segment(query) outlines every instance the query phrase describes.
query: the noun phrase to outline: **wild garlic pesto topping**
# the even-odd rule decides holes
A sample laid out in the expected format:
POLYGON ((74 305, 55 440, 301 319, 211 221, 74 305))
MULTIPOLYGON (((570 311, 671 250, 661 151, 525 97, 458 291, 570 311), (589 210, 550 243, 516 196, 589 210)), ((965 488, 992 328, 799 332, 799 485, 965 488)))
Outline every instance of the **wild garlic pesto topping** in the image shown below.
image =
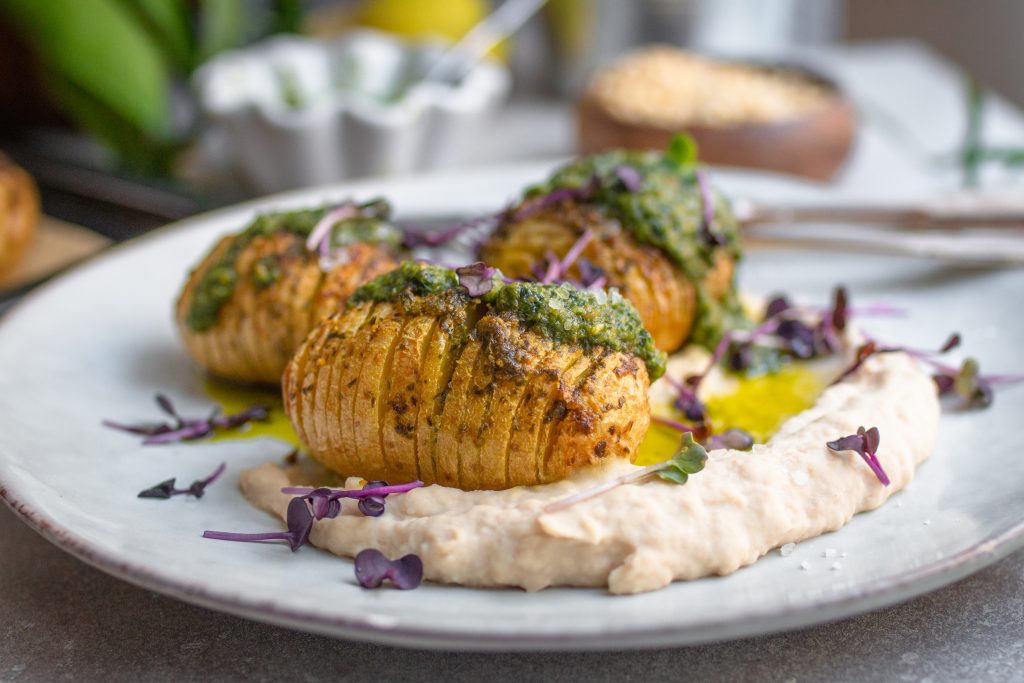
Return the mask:
POLYGON ((545 182, 529 188, 524 195, 524 207, 531 201, 569 191, 576 200, 598 208, 614 219, 638 241, 660 249, 697 288, 698 313, 690 341, 712 347, 726 330, 747 324, 734 290, 720 300, 707 295, 702 284, 721 253, 737 261, 741 257, 738 224, 727 199, 705 184, 695 160, 692 144, 687 138, 677 138, 666 153, 616 150, 584 158, 560 168, 545 182))
POLYGON ((540 334, 557 343, 576 344, 588 349, 603 348, 630 354, 644 361, 652 381, 664 373, 666 355, 656 349, 652 338, 642 324, 635 308, 615 290, 580 290, 569 284, 550 285, 528 282, 504 282, 499 272, 495 271, 483 293, 471 298, 459 281, 459 275, 454 271, 437 265, 407 261, 396 269, 360 287, 349 300, 349 306, 369 301, 409 303, 409 298, 438 297, 457 287, 467 301, 473 299, 480 301, 492 312, 509 314, 540 334))
MULTIPOLYGON (((288 233, 307 238, 316 225, 334 206, 324 206, 319 208, 261 214, 243 231, 234 236, 230 245, 219 260, 206 269, 196 287, 186 319, 187 326, 198 333, 209 330, 216 324, 220 310, 233 295, 239 276, 236 266, 239 256, 254 239, 281 233, 288 233)), ((359 242, 390 245, 396 248, 401 245, 402 235, 401 230, 389 222, 390 206, 384 200, 374 200, 358 206, 359 216, 341 220, 332 228, 330 243, 333 248, 340 248, 359 242)), ((275 283, 280 276, 277 257, 269 256, 260 259, 255 265, 252 272, 253 283, 260 289, 275 283)))

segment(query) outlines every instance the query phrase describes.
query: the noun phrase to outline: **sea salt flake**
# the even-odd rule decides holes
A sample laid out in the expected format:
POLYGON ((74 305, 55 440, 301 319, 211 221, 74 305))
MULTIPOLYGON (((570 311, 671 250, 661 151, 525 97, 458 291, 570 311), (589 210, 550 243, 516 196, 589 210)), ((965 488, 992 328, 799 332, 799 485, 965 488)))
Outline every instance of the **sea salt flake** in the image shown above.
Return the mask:
POLYGON ((807 561, 805 560, 800 563, 800 569, 806 571, 810 570, 811 566, 811 564, 807 561))
POLYGON ((832 563, 830 567, 832 571, 838 571, 842 569, 842 563, 838 561, 832 563))
POLYGON ((923 525, 927 525, 926 526, 931 524, 931 520, 930 519, 926 519, 923 521, 923 525))
POLYGON ((838 553, 836 549, 832 548, 828 548, 821 554, 825 558, 832 558, 836 557, 838 553))
POLYGON ((795 543, 786 543, 780 547, 779 551, 781 556, 785 557, 790 555, 794 552, 795 548, 795 543))

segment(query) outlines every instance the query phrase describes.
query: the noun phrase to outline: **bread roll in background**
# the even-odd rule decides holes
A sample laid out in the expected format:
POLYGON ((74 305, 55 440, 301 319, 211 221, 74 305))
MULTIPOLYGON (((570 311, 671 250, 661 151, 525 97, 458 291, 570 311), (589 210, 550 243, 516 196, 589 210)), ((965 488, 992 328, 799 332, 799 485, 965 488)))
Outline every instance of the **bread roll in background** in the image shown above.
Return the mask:
POLYGON ((0 274, 8 272, 19 263, 35 235, 39 219, 40 209, 38 192, 32 177, 0 152, 0 274))

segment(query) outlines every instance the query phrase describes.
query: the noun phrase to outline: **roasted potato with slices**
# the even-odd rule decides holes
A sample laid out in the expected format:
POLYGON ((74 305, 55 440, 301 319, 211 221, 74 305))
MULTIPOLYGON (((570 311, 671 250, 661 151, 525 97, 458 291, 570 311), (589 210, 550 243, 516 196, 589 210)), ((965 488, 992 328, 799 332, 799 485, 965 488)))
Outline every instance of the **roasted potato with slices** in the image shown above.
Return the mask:
POLYGON ((520 204, 506 212, 496 232, 482 245, 479 258, 515 278, 568 279, 582 284, 615 287, 634 304, 659 349, 672 353, 689 340, 712 347, 725 329, 736 324, 742 315, 734 287, 734 270, 739 253, 736 222, 726 201, 708 187, 701 171, 688 161, 657 153, 611 152, 583 159, 556 172, 545 184, 529 189, 520 204))
POLYGON ((10 162, 6 157, 0 154, 0 274, 10 270, 20 261, 36 232, 40 211, 38 193, 34 181, 24 170, 10 162))
POLYGON ((498 489, 558 481, 579 467, 606 458, 631 458, 649 426, 648 385, 664 371, 665 355, 657 351, 632 306, 614 292, 584 292, 566 284, 509 283, 479 265, 459 271, 408 261, 356 291, 345 310, 324 320, 313 330, 288 365, 283 378, 284 407, 298 435, 313 456, 336 473, 397 482, 416 479, 469 490, 498 489))
POLYGON ((223 238, 191 273, 176 304, 176 321, 187 351, 202 368, 219 378, 248 383, 279 384, 286 364, 315 323, 338 310, 359 285, 395 267, 402 233, 388 222, 389 207, 380 200, 362 205, 346 203, 338 207, 263 214, 241 233, 223 238))

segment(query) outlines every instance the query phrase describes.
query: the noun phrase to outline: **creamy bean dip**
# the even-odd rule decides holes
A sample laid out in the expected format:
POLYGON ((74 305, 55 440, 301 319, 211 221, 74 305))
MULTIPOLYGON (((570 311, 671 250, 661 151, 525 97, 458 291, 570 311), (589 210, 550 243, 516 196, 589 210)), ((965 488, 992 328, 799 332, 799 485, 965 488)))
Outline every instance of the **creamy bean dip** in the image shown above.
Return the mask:
MULTIPOLYGON (((496 491, 466 491, 434 485, 389 497, 383 517, 362 517, 353 500, 344 500, 341 516, 315 522, 310 538, 313 545, 348 558, 366 548, 376 548, 393 558, 413 552, 422 558, 427 580, 481 587, 515 586, 534 591, 553 586, 606 586, 614 594, 630 594, 659 589, 673 581, 732 573, 782 544, 794 543, 843 527, 856 513, 876 508, 909 483, 917 467, 933 450, 939 415, 936 387, 928 374, 904 353, 885 353, 870 358, 856 374, 824 391, 814 406, 788 419, 768 442, 749 451, 711 450, 705 469, 682 486, 658 480, 623 486, 555 513, 545 514, 544 505, 636 467, 620 460, 595 466, 556 484, 496 491), (856 452, 831 452, 825 443, 855 432, 861 425, 879 428, 882 442, 877 456, 892 482, 884 487, 856 452)), ((309 470, 268 464, 243 472, 240 487, 251 504, 282 518, 291 496, 281 493, 282 486, 319 484, 309 470)), ((345 487, 356 488, 363 482, 353 477, 345 487)))

